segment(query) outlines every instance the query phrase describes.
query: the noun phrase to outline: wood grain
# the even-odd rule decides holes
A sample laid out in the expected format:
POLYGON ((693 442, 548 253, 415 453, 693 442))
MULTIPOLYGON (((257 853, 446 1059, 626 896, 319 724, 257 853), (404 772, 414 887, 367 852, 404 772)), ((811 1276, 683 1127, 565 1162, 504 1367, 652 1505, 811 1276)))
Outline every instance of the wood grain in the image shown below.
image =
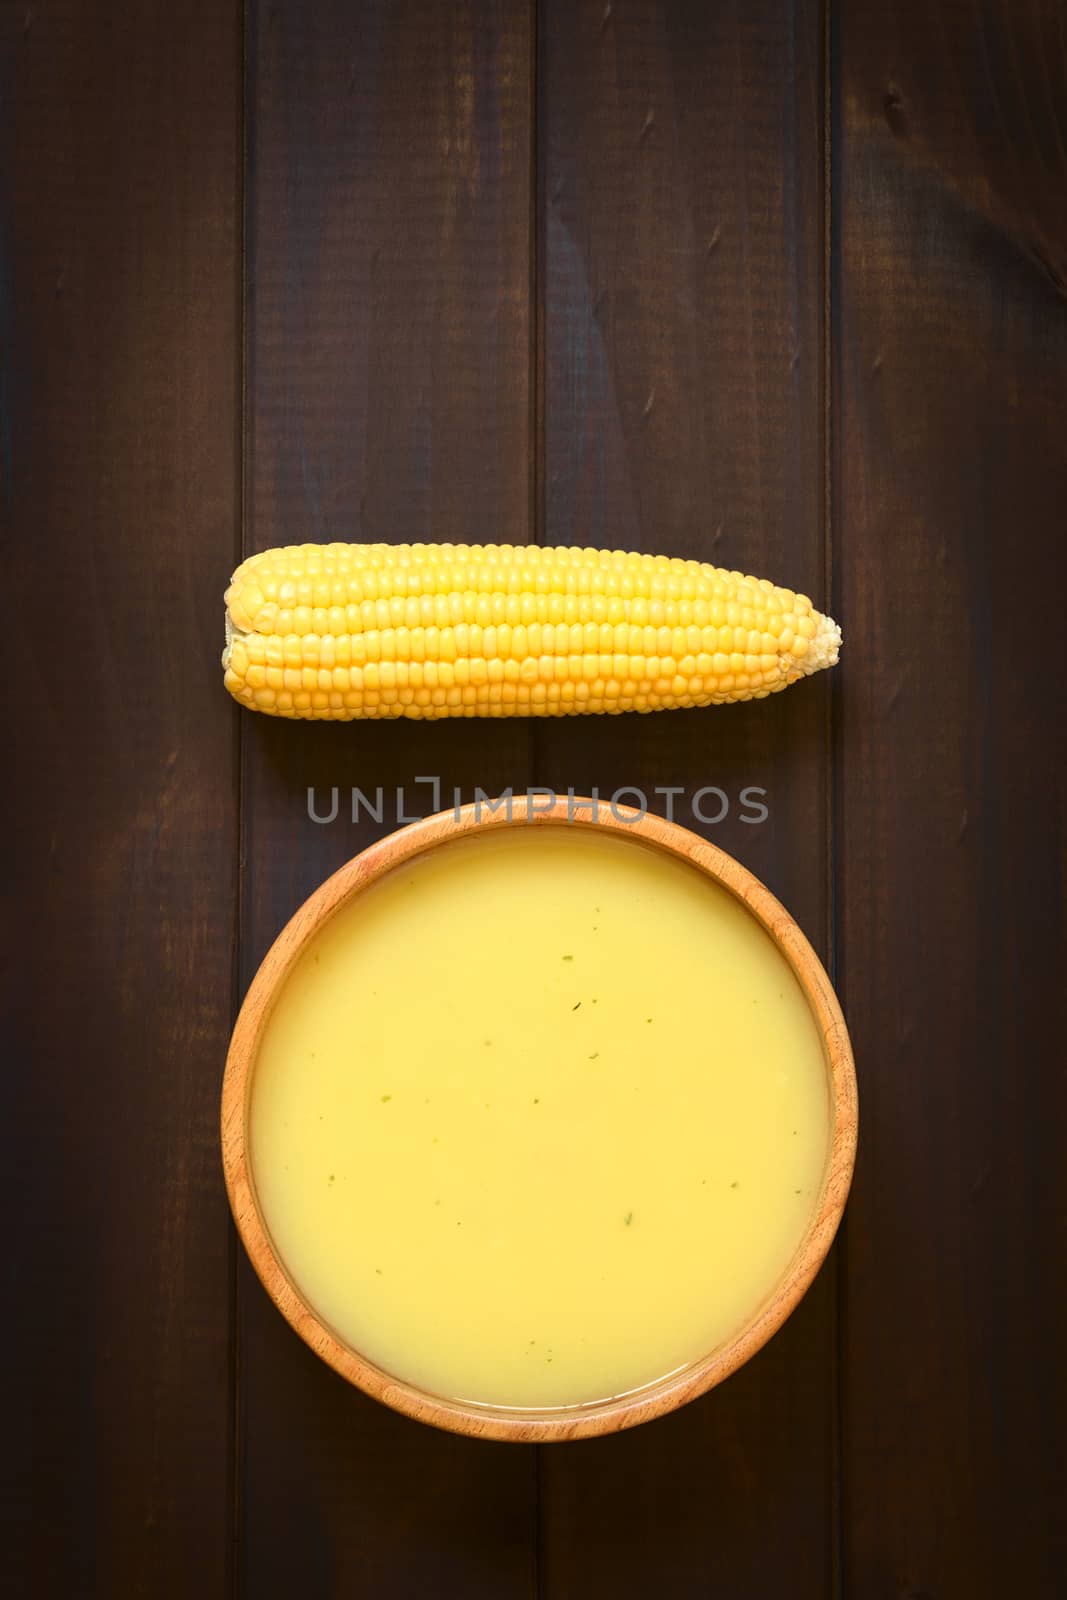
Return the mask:
POLYGON ((836 331, 839 604, 854 650, 841 680, 839 923, 845 1001, 862 1067, 866 1135, 849 1217, 845 1317, 843 1515, 845 1593, 873 1597, 1052 1595, 1062 1588, 1065 1388, 1062 1223, 1064 1212, 1064 848, 1062 610, 1067 459, 1067 305, 1064 297, 1067 76, 1062 9, 1046 5, 898 4, 843 14, 836 41, 840 96, 836 331))
MULTIPOLYGON (((307 539, 528 539, 532 489, 530 323, 531 19, 525 7, 489 0, 301 4, 285 0, 250 6, 248 99, 246 551, 307 539)), ((530 1596, 534 1590, 536 1518, 532 1456, 523 1448, 507 1455, 418 1427, 348 1388, 292 1335, 242 1259, 240 1270, 240 1591, 258 1599, 297 1584, 307 1594, 530 1596)), ((409 815, 432 810, 432 790, 413 779, 438 776, 448 803, 453 788, 496 790, 528 780, 526 728, 278 725, 244 718, 242 981, 246 986, 273 937, 311 889, 360 848, 398 825, 397 788, 409 815), (318 826, 306 814, 308 785, 326 802, 334 784, 342 796, 338 823, 318 826), (384 792, 382 820, 351 822, 351 787, 384 792)))
MULTIPOLYGON (((539 10, 544 403, 543 540, 656 550, 756 572, 824 599, 823 416, 822 22, 819 6, 768 0, 741 8, 644 0, 628 5, 542 0, 539 10)), ((543 1581, 552 1596, 700 1595, 826 1597, 833 1563, 834 1341, 832 1273, 826 1270, 799 1312, 757 1358, 721 1388, 655 1427, 544 1456, 543 1581)), ((555 789, 636 786, 662 811, 654 786, 678 786, 675 816, 693 826, 692 798, 705 785, 725 790, 730 815, 701 829, 769 883, 824 954, 828 928, 828 685, 813 681, 766 702, 656 718, 620 718, 605 726, 539 726, 535 733, 535 779, 555 789), (762 788, 770 819, 759 826, 742 821, 741 789, 762 788)), ((722 803, 709 795, 704 815, 715 816, 722 803)))
POLYGON ((216 1093, 231 1019, 236 827, 234 723, 218 692, 219 584, 234 551, 238 476, 237 407, 239 14, 234 6, 192 2, 179 8, 144 0, 117 19, 108 5, 5 6, 0 13, 3 132, 0 153, 2 412, 0 447, 11 765, 4 783, 8 933, 5 967, 6 1112, 1 1119, 7 1305, 5 1435, 0 1590, 14 1596, 220 1597, 230 1592, 230 1256, 217 1146, 216 1093))

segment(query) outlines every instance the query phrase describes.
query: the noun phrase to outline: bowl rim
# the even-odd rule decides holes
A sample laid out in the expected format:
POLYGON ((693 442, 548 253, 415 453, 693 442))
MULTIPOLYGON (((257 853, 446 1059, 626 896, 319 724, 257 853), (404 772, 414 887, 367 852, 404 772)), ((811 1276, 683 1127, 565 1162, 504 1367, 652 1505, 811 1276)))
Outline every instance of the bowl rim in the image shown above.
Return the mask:
POLYGON ((302 903, 277 936, 256 972, 239 1012, 226 1058, 221 1101, 221 1143, 226 1190, 237 1231, 262 1285, 293 1329, 329 1366, 369 1396, 411 1418, 471 1437, 533 1444, 610 1434, 667 1414, 719 1384, 763 1347, 800 1302, 830 1250, 846 1202, 854 1168, 858 1130, 858 1097, 852 1048, 840 1004, 823 966, 798 924, 760 880, 726 852, 674 821, 603 800, 533 791, 541 804, 531 804, 531 796, 479 801, 416 821, 372 843, 332 874, 302 903), (258 1044, 275 999, 304 946, 342 906, 386 874, 418 856, 463 837, 507 826, 562 826, 602 830, 689 863, 728 890, 749 909, 778 946, 800 983, 824 1042, 831 1100, 830 1144, 821 1193, 796 1252, 777 1284, 734 1335, 684 1369, 638 1390, 590 1404, 534 1411, 442 1399, 386 1372, 342 1340, 304 1298, 274 1248, 255 1193, 248 1144, 248 1113, 258 1044))

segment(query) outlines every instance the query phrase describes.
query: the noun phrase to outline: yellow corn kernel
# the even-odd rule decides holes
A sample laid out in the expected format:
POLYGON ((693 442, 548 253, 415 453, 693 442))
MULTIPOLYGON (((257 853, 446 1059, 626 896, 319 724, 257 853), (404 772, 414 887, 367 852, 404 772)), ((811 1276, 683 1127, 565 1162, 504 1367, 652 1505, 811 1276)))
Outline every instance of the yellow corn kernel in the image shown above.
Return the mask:
POLYGON ((764 697, 837 661, 841 630, 806 597, 763 580, 692 561, 614 551, 513 546, 307 544, 261 552, 237 568, 227 592, 226 688, 240 703, 272 715, 333 720, 373 717, 561 715, 590 711, 646 711, 764 697))

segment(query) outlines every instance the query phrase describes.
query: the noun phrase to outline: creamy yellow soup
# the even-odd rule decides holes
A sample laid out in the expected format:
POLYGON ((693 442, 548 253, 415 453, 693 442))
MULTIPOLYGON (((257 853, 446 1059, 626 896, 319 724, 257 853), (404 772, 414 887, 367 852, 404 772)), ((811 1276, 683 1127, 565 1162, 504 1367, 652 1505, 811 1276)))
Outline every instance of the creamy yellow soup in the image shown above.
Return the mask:
POLYGON ((452 843, 393 872, 341 909, 306 949, 281 990, 255 1064, 250 1115, 252 1172, 263 1215, 278 1254, 307 1301, 343 1340, 393 1375, 443 1397, 532 1409, 586 1403, 632 1391, 692 1362, 734 1333, 773 1288, 799 1245, 821 1189, 828 1152, 830 1098, 822 1042, 798 982, 773 942, 735 898, 688 865, 629 841, 576 828, 514 826, 452 843))

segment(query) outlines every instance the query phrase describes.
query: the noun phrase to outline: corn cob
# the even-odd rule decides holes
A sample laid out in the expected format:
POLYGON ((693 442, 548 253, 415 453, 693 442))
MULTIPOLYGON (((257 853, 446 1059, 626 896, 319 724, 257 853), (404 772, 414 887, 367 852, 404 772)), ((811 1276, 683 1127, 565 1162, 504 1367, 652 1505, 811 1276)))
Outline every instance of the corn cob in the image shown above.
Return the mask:
POLYGON ((661 710, 763 698, 837 661, 841 637, 838 625, 815 610, 807 597, 758 579, 686 559, 589 549, 498 545, 306 544, 254 554, 237 569, 226 592, 225 685, 238 702, 269 715, 312 719, 488 717, 661 710))

